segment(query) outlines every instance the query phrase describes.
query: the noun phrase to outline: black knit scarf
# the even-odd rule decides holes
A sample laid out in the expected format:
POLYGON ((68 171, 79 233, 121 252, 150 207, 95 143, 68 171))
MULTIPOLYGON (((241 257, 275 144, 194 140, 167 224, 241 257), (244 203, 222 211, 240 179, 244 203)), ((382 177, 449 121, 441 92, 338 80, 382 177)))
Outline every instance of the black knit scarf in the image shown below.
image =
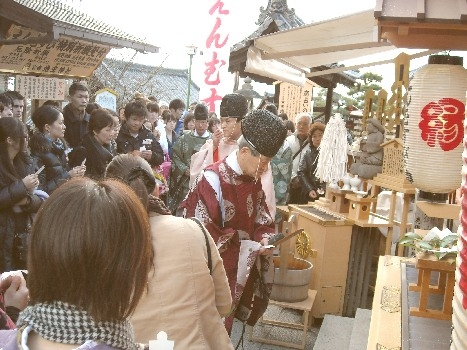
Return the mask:
POLYGON ((130 321, 98 322, 94 321, 85 311, 81 310, 77 307, 60 301, 56 301, 50 304, 41 303, 29 306, 21 313, 17 323, 17 327, 29 326, 42 337, 51 341, 67 344, 82 344, 89 340, 103 343, 113 347, 121 349, 137 350, 141 348, 134 342, 133 331, 130 321))

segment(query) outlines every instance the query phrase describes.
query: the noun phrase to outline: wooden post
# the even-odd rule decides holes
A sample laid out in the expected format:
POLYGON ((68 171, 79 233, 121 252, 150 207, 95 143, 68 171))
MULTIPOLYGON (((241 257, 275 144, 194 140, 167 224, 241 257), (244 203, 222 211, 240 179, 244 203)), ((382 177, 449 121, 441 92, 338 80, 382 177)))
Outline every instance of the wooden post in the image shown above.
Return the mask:
POLYGON ((388 220, 388 222, 392 225, 388 227, 388 231, 386 239, 386 243, 385 254, 387 255, 391 255, 392 238, 393 234, 393 228, 395 211, 396 199, 396 194, 397 194, 395 190, 391 190, 391 199, 390 210, 388 220))
MULTIPOLYGON (((406 232, 407 228, 407 222, 409 203, 410 199, 410 195, 406 193, 404 193, 404 197, 402 213, 400 225, 400 235, 399 239, 403 237, 403 236, 406 232)), ((399 244, 398 246, 397 253, 398 256, 403 256, 404 250, 404 246, 403 246, 399 244)))

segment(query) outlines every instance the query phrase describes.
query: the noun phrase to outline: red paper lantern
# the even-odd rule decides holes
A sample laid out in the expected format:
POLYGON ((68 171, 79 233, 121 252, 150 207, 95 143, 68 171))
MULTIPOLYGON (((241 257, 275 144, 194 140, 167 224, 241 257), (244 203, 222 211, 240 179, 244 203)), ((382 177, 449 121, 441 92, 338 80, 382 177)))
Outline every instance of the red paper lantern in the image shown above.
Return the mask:
POLYGON ((434 194, 440 198, 444 198, 446 194, 459 188, 461 183, 461 175, 459 169, 461 168, 464 130, 463 125, 465 110, 464 104, 467 87, 467 72, 462 65, 462 57, 436 55, 430 56, 428 64, 419 69, 415 74, 410 84, 409 91, 409 100, 404 125, 404 161, 406 176, 420 191, 420 198, 424 198, 428 194, 434 194))

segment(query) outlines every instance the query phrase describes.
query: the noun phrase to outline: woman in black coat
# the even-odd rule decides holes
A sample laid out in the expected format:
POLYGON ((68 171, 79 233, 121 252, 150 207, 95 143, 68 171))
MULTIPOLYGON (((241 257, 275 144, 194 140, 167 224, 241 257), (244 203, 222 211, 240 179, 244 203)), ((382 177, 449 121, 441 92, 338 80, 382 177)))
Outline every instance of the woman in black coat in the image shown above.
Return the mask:
POLYGON ((86 170, 85 166, 80 165, 68 170, 67 153, 66 144, 63 140, 65 129, 64 121, 62 113, 54 107, 50 106, 42 106, 35 111, 32 116, 32 120, 38 130, 31 138, 30 143, 31 154, 36 162, 37 167, 45 166, 45 168, 39 175, 40 184, 39 189, 51 194, 61 183, 72 177, 83 176, 86 170))
POLYGON ((107 165, 112 159, 113 157, 110 151, 110 145, 114 131, 114 121, 110 112, 105 109, 96 109, 91 114, 88 126, 88 133, 83 137, 82 144, 85 152, 83 154, 86 160, 86 171, 85 175, 97 179, 103 178, 107 165))
POLYGON ((39 184, 38 176, 34 172, 33 162, 26 152, 27 129, 18 118, 0 118, 0 272, 22 269, 26 269, 26 246, 14 245, 15 235, 17 241, 21 235, 25 240, 19 243, 26 243, 28 233, 32 223, 32 215, 37 212, 45 196, 38 196, 35 190, 39 184))
POLYGON ((306 151, 300 162, 297 173, 302 185, 302 191, 300 201, 298 204, 306 204, 309 202, 317 200, 319 197, 324 195, 325 183, 322 182, 316 177, 315 173, 318 161, 319 153, 318 148, 321 142, 325 128, 324 124, 318 122, 311 125, 308 138, 310 146, 310 149, 306 151))

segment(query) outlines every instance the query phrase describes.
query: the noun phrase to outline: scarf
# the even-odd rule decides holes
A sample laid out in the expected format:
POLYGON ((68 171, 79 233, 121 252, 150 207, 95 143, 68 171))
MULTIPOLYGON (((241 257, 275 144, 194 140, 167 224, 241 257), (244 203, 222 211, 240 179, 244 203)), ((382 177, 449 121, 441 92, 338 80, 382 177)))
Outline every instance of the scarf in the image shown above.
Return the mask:
POLYGON ((168 209, 164 202, 160 198, 153 195, 149 195, 148 200, 148 211, 154 212, 159 214, 162 215, 172 215, 171 211, 168 209))
POLYGON ((66 344, 82 344, 89 340, 103 343, 113 347, 121 349, 136 350, 140 349, 133 339, 133 330, 129 321, 113 321, 97 322, 84 311, 73 305, 59 301, 55 301, 50 304, 40 303, 30 306, 21 312, 20 316, 17 323, 17 327, 29 326, 42 337, 48 340, 66 344))
POLYGON ((51 150, 55 155, 60 156, 65 152, 66 148, 66 146, 62 139, 58 139, 54 140, 47 136, 46 137, 48 141, 51 142, 51 150))

